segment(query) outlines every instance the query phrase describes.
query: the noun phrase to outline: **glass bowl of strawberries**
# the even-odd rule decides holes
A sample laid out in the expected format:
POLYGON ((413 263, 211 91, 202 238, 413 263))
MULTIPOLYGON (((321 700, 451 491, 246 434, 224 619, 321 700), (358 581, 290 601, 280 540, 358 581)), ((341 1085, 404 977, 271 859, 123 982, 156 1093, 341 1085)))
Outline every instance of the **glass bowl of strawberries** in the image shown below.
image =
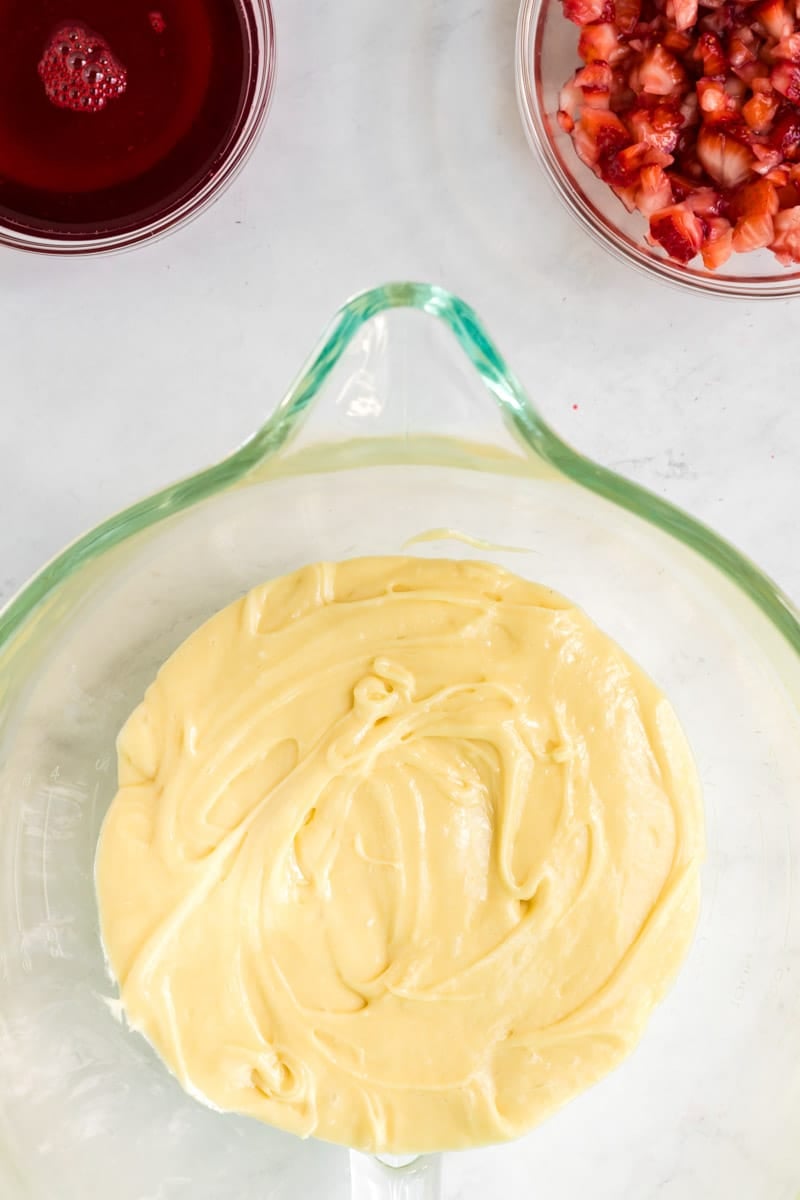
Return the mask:
POLYGON ((781 297, 800 294, 800 0, 523 0, 518 23, 516 66, 519 103, 528 138, 560 196, 582 225, 615 255, 670 282, 722 296, 781 297))

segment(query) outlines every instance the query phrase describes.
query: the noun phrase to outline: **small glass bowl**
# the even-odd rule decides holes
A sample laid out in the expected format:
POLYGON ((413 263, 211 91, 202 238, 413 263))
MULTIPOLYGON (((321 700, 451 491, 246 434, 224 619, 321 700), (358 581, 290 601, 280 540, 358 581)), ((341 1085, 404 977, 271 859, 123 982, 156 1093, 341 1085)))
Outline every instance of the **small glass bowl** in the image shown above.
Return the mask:
POLYGON ((788 297, 800 294, 800 267, 793 269, 782 267, 768 249, 732 256, 722 271, 706 271, 700 259, 687 266, 669 260, 660 248, 651 248, 645 240, 646 220, 638 213, 629 213, 607 184, 600 180, 577 156, 570 137, 557 123, 559 92, 580 64, 577 50, 579 28, 563 16, 561 0, 522 0, 517 29, 516 66, 517 95, 523 122, 531 146, 563 202, 581 225, 616 257, 663 280, 707 294, 751 299, 788 297))
POLYGON ((275 26, 270 0, 249 0, 245 5, 247 35, 250 41, 250 66, 245 79, 239 116, 202 182, 190 184, 172 200, 167 201, 147 218, 132 217, 130 223, 116 222, 106 230, 100 229, 74 235, 35 230, 0 220, 0 246, 58 256, 85 256, 129 249, 164 236, 198 216, 217 199, 236 177, 256 145, 268 112, 274 88, 276 60, 275 55, 275 26))

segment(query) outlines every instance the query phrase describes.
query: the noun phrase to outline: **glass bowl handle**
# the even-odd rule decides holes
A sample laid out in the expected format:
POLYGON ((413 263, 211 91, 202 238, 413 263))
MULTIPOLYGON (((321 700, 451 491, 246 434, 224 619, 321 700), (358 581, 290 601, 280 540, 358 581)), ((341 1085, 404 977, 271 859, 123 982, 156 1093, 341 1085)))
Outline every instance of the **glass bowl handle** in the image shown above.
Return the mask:
POLYGON ((351 1200, 443 1200, 441 1164, 441 1155, 426 1155, 400 1161, 399 1166, 352 1150, 350 1156, 351 1200))

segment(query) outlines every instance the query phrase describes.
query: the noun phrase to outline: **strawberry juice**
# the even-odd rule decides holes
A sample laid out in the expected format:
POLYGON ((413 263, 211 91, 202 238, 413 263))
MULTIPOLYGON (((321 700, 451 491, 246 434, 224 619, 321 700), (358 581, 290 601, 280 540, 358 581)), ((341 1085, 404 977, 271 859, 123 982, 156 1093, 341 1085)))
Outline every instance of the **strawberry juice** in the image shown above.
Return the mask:
POLYGON ((5 41, 0 79, 0 222, 10 230, 57 240, 109 237, 144 226, 185 202, 215 174, 231 146, 253 89, 255 38, 250 0, 0 0, 0 28, 5 41))

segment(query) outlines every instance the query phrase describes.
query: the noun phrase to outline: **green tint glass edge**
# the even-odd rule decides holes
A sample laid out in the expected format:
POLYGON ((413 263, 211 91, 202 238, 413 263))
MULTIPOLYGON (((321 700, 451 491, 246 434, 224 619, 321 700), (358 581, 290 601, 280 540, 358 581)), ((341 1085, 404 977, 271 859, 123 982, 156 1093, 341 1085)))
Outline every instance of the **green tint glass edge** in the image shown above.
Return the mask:
POLYGON ((379 313, 394 308, 414 308, 442 320, 451 330, 523 446, 568 479, 640 517, 687 545, 734 582, 759 608, 800 656, 800 613, 781 589, 751 561, 703 524, 661 498, 579 454, 553 432, 541 417, 469 305, 438 286, 416 283, 393 283, 358 294, 339 310, 289 392, 266 423, 236 451, 217 464, 164 489, 115 515, 75 541, 40 571, 0 613, 0 647, 1 651, 42 601, 82 565, 139 532, 244 480, 249 472, 282 451, 313 404, 315 396, 359 328, 379 313))

